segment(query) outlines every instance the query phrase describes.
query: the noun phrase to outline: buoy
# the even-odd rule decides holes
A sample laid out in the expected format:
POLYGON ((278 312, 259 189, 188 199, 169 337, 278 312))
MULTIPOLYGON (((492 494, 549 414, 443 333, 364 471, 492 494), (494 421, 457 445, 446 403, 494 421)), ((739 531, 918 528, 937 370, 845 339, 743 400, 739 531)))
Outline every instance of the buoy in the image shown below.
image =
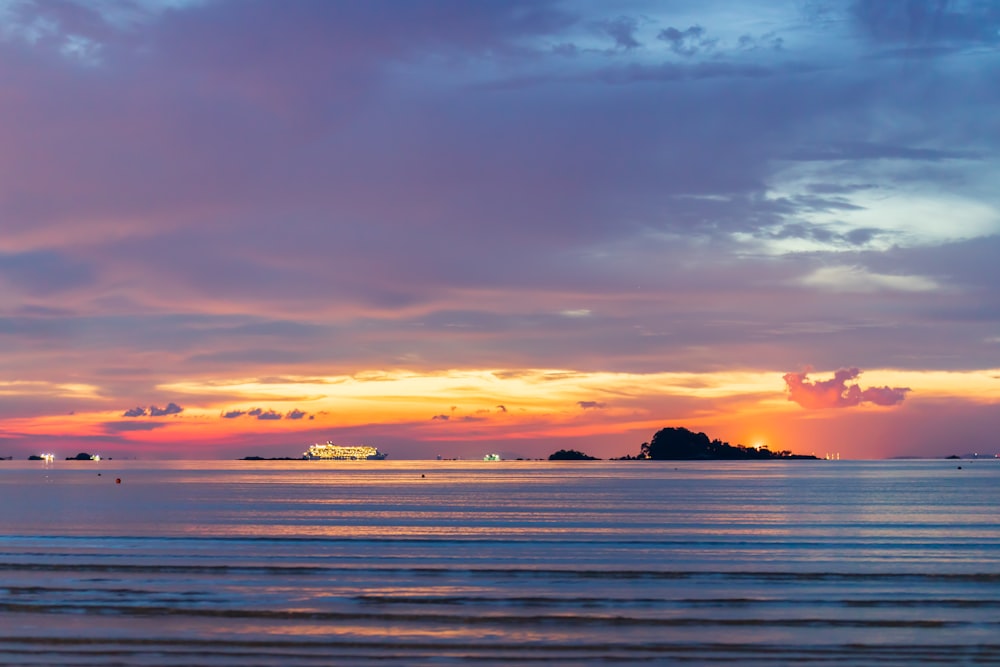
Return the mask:
POLYGON ((121 478, 116 478, 116 484, 121 484, 121 478))

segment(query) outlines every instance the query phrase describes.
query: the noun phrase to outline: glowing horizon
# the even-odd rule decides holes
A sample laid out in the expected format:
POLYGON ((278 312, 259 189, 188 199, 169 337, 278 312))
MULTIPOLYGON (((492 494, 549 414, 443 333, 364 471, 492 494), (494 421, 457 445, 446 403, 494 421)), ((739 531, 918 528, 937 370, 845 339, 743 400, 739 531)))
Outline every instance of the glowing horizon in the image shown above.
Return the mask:
MULTIPOLYGON (((397 369, 393 371, 365 371, 349 376, 289 376, 267 379, 242 379, 177 382, 156 387, 159 393, 175 397, 176 403, 7 420, 4 429, 40 438, 120 436, 121 440, 110 451, 143 451, 164 454, 160 447, 186 441, 232 442, 266 433, 272 441, 271 455, 289 455, 286 449, 322 435, 392 429, 432 443, 465 446, 473 443, 574 438, 595 440, 600 453, 607 457, 636 454, 638 442, 621 444, 617 453, 605 442, 629 434, 652 433, 666 425, 685 426, 739 444, 805 453, 805 445, 782 435, 788 421, 837 421, 846 409, 874 415, 890 413, 894 408, 857 406, 850 408, 806 409, 796 404, 781 377, 772 372, 657 373, 649 374, 570 371, 566 369, 456 370, 425 374, 397 369)), ((906 385, 910 393, 906 400, 917 406, 950 399, 989 405, 1000 399, 999 370, 920 372, 872 369, 852 381, 906 385)), ((810 371, 809 378, 819 383, 830 381, 835 372, 810 371)))

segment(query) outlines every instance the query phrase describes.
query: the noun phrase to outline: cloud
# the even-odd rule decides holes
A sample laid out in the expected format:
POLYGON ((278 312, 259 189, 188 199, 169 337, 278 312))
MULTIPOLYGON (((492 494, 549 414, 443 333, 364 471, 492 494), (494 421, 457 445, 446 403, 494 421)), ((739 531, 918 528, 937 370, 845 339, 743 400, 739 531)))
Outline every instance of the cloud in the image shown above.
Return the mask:
POLYGON ((692 56, 703 50, 712 50, 717 40, 705 38, 706 29, 696 24, 682 31, 672 27, 662 30, 656 37, 660 40, 666 42, 674 53, 684 56, 692 56))
POLYGON ((506 406, 501 404, 496 406, 497 410, 501 412, 506 413, 508 410, 506 406))
POLYGON ((940 289, 940 285, 932 279, 916 275, 892 275, 873 273, 862 267, 856 266, 829 266, 818 268, 800 280, 804 285, 834 292, 876 292, 881 290, 904 292, 928 292, 940 289))
POLYGON ((7 280, 19 290, 35 296, 44 296, 88 286, 94 281, 95 272, 89 264, 76 257, 53 251, 30 251, 18 253, 0 253, 0 278, 7 280))
POLYGON ((602 409, 606 407, 605 403, 594 401, 577 401, 577 405, 583 409, 602 409))
POLYGON ((600 26, 604 32, 615 40, 616 49, 627 51, 640 47, 641 43, 636 39, 635 34, 638 27, 637 21, 633 18, 624 16, 619 17, 601 22, 600 26))
POLYGON ((908 0, 904 2, 886 2, 882 0, 857 0, 851 8, 852 18, 862 33, 877 41, 885 43, 926 44, 941 43, 995 43, 1000 41, 1000 8, 993 2, 951 2, 939 0, 908 0))
MULTIPOLYGON (((297 408, 290 411, 283 415, 273 409, 252 408, 248 410, 241 410, 237 409, 228 411, 222 413, 221 417, 225 419, 234 419, 246 416, 255 418, 259 420, 280 420, 285 418, 293 420, 299 420, 306 417, 308 413, 297 408)), ((313 415, 309 415, 309 419, 313 419, 313 415)))
POLYGON ((871 387, 863 390, 858 384, 846 384, 851 380, 857 379, 862 372, 857 368, 849 368, 836 371, 833 378, 828 380, 811 382, 807 379, 808 372, 796 373, 788 373, 783 376, 789 392, 788 399, 807 409, 819 409, 852 407, 867 403, 883 406, 892 406, 902 402, 910 388, 871 387))
POLYGON ((147 432, 168 426, 164 423, 150 422, 122 422, 105 422, 103 425, 104 430, 109 433, 124 432, 147 432))
POLYGON ((916 147, 898 144, 847 140, 843 141, 830 141, 819 144, 805 144, 790 151, 787 155, 788 159, 802 162, 840 160, 854 160, 859 161, 892 159, 922 162, 938 162, 946 160, 968 160, 980 158, 981 154, 974 150, 963 150, 916 147))
POLYGON ((60 52, 65 56, 86 65, 98 65, 101 61, 101 45, 93 40, 77 35, 69 35, 60 48, 60 52))
POLYGON ((784 47, 784 38, 777 36, 773 31, 758 37, 748 34, 741 35, 738 39, 737 46, 740 50, 749 51, 766 48, 776 51, 781 51, 784 47))
POLYGON ((432 417, 432 420, 436 420, 447 421, 450 419, 450 415, 444 414, 440 414, 432 417))
POLYGON ((157 417, 179 414, 184 409, 175 403, 171 402, 163 409, 151 404, 148 409, 142 406, 138 406, 134 408, 127 410, 122 414, 125 417, 135 418, 144 416, 157 417))
POLYGON ((161 409, 156 406, 150 406, 149 411, 151 417, 157 417, 177 414, 183 411, 183 408, 172 402, 165 407, 161 409))

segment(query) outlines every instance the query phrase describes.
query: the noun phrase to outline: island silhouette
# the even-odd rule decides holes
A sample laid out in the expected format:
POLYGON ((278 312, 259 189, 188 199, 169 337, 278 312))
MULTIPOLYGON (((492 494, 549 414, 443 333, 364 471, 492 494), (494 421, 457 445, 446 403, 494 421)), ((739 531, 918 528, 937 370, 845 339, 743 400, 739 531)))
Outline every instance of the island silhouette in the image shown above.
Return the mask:
POLYGON ((569 460, 598 460, 597 457, 591 456, 579 451, 570 449, 571 450, 561 449, 547 457, 549 461, 569 460))
POLYGON ((703 432, 695 433, 683 427, 666 427, 656 432, 651 441, 641 444, 639 458, 658 460, 749 460, 772 459, 818 459, 811 455, 798 455, 786 450, 775 452, 770 451, 766 446, 750 447, 738 444, 734 446, 717 439, 711 439, 703 432))
MULTIPOLYGON (((639 453, 635 456, 625 456, 620 460, 762 460, 785 459, 806 459, 817 460, 816 456, 795 454, 786 450, 772 452, 766 446, 750 447, 739 444, 731 445, 718 439, 711 439, 703 432, 695 433, 683 427, 666 427, 657 431, 649 442, 642 443, 639 453)), ((596 460, 596 458, 575 450, 559 450, 549 456, 549 460, 596 460)))

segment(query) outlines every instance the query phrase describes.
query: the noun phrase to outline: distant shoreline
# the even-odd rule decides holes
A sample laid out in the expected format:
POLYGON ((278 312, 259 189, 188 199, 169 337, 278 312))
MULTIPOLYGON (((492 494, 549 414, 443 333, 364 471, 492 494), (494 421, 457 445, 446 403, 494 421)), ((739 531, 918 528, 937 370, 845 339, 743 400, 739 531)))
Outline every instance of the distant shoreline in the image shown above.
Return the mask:
POLYGON ((245 456, 236 460, 255 461, 297 461, 308 460, 303 457, 273 457, 251 456, 245 456))

